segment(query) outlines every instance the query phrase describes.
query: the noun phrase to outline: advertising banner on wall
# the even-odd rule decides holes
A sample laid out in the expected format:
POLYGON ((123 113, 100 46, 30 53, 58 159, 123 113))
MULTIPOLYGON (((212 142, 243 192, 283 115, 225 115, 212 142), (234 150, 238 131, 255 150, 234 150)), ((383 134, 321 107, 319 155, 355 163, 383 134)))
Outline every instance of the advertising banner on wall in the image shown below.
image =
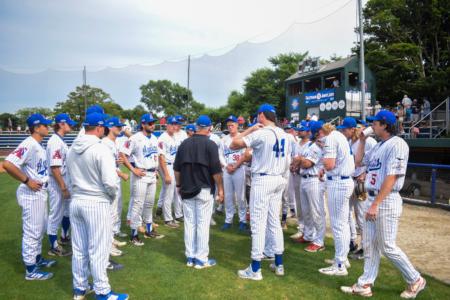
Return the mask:
POLYGON ((308 105, 313 105, 317 104, 318 105, 321 103, 330 102, 334 101, 335 96, 335 92, 334 89, 325 89, 318 91, 305 93, 305 104, 308 105))

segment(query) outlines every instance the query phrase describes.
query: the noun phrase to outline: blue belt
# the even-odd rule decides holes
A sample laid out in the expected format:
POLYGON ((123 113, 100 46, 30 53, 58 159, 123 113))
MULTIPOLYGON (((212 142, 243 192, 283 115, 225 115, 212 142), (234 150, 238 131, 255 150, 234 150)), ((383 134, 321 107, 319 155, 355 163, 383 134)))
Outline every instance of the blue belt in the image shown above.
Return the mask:
POLYGON ((372 191, 368 191, 369 196, 370 196, 374 197, 378 195, 378 192, 371 190, 372 191))
POLYGON ((318 175, 311 175, 305 174, 307 175, 301 175, 303 179, 304 178, 309 178, 318 177, 318 175))
POLYGON ((333 177, 335 177, 335 178, 343 180, 348 179, 351 177, 349 176, 327 176, 327 180, 333 180, 333 177))
POLYGON ((166 162, 166 165, 172 165, 172 163, 170 162, 166 162))
POLYGON ((154 168, 150 168, 152 169, 144 169, 145 171, 150 172, 154 172, 157 170, 154 168))
POLYGON ((266 173, 258 173, 258 175, 263 176, 269 175, 266 173))

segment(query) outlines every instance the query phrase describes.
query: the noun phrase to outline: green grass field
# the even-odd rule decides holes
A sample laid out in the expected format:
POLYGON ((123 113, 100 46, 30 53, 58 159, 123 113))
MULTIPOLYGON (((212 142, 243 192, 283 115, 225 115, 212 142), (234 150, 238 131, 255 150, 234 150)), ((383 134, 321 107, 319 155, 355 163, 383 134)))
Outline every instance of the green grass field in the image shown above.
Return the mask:
MULTIPOLYGON (((140 248, 127 245, 123 248, 125 255, 115 260, 125 265, 125 269, 114 273, 109 273, 110 283, 115 291, 129 293, 131 299, 350 299, 354 297, 341 294, 339 286, 353 284, 362 271, 362 261, 354 262, 348 277, 330 277, 320 274, 317 269, 324 266, 323 259, 333 257, 332 241, 328 239, 326 251, 318 254, 311 254, 304 251, 302 246, 293 244, 287 237, 296 230, 292 227, 285 235, 285 264, 286 276, 282 278, 276 276, 268 270, 268 263, 263 263, 263 281, 257 282, 244 281, 237 277, 236 271, 249 265, 250 237, 237 233, 236 226, 230 232, 221 232, 218 225, 212 230, 210 244, 210 256, 217 259, 219 265, 211 269, 197 270, 185 266, 183 229, 171 230, 160 226, 159 231, 167 236, 163 239, 155 241, 145 240, 145 246, 140 248)), ((0 247, 1 251, 0 268, 0 299, 71 299, 72 292, 71 258, 57 258, 58 264, 52 270, 55 275, 52 280, 41 282, 24 280, 24 269, 21 258, 21 211, 16 201, 15 194, 17 183, 5 174, 0 174, 0 216, 1 224, 0 247)), ((387 261, 383 260, 378 280, 374 289, 374 299, 399 299, 399 294, 405 287, 400 274, 387 261)), ((441 282, 426 276, 428 283, 426 290, 419 295, 418 299, 450 299, 450 287, 441 282)), ((124 185, 124 198, 127 203, 129 191, 128 186, 124 185)), ((45 237, 43 254, 47 258, 48 243, 45 237)), ((220 225, 224 218, 215 217, 220 225)))

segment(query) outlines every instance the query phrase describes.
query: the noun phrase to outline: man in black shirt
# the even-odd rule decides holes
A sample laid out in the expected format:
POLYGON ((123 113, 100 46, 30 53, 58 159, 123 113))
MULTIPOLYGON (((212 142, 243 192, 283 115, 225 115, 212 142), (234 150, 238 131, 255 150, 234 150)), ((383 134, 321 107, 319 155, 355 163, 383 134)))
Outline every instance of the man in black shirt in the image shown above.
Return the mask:
POLYGON ((212 124, 208 116, 203 116, 199 117, 196 123, 197 131, 192 137, 183 141, 179 148, 175 159, 174 170, 177 188, 183 201, 185 252, 187 259, 187 266, 199 269, 214 266, 217 261, 208 258, 209 252, 209 231, 214 198, 215 186, 217 184, 219 201, 223 203, 224 195, 222 177, 222 170, 219 158, 217 145, 209 139, 212 124))

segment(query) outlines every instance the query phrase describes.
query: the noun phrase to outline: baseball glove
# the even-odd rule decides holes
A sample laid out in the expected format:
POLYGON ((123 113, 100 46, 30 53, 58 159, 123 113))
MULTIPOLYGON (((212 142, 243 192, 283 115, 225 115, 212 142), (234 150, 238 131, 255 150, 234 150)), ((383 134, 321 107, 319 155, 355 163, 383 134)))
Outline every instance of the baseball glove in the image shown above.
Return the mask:
POLYGON ((364 182, 356 182, 355 190, 355 194, 356 196, 359 201, 365 201, 367 198, 367 193, 366 191, 364 182))

